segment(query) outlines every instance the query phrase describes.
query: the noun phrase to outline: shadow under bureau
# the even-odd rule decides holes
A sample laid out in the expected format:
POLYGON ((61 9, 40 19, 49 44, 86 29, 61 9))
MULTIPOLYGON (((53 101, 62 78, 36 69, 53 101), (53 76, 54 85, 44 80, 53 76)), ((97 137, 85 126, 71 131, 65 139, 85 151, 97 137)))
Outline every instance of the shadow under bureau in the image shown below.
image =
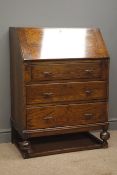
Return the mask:
POLYGON ((100 30, 96 28, 89 29, 83 28, 84 29, 76 28, 19 28, 11 27, 9 31, 10 39, 11 71, 11 116, 12 138, 12 143, 16 144, 25 159, 27 158, 52 154, 66 152, 89 149, 100 148, 106 148, 108 145, 107 140, 109 139, 110 135, 108 131, 108 94, 109 72, 109 56, 101 34, 100 30), (96 137, 89 132, 99 130, 100 130, 100 138, 96 137))

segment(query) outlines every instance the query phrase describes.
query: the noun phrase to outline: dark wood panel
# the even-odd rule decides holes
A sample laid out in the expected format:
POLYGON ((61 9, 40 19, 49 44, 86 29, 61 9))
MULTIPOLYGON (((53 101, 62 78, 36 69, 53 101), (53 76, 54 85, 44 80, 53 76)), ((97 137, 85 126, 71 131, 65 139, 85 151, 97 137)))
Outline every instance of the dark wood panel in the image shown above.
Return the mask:
POLYGON ((27 111, 27 129, 37 129, 42 128, 59 127, 73 125, 78 125, 91 124, 105 122, 107 121, 107 104, 105 103, 91 103, 87 104, 78 104, 60 105, 54 106, 36 107, 28 108, 27 111))
POLYGON ((107 83, 102 81, 101 81, 93 82, 77 82, 59 83, 42 84, 28 85, 26 86, 27 92, 27 104, 45 103, 49 103, 61 101, 73 101, 84 100, 103 99, 107 98, 107 83))
POLYGON ((21 131, 21 130, 26 128, 26 123, 25 116, 26 118, 25 111, 25 104, 26 98, 25 94, 24 77, 24 69, 23 60, 21 58, 21 54, 17 37, 16 32, 14 29, 15 28, 10 28, 9 32, 10 40, 10 68, 11 86, 11 120, 14 121, 15 125, 15 129, 16 128, 21 131))
POLYGON ((34 82, 39 81, 53 80, 76 79, 86 79, 93 80, 91 79, 105 80, 107 77, 107 72, 108 64, 107 60, 103 61, 96 61, 94 60, 93 62, 89 62, 83 61, 76 62, 72 61, 68 63, 64 62, 64 64, 54 63, 48 64, 48 67, 46 62, 45 64, 40 63, 33 65, 35 64, 30 65, 30 64, 25 66, 26 68, 26 75, 25 73, 26 80, 27 82, 32 81, 34 82))
MULTIPOLYGON (((30 158, 38 156, 44 156, 54 154, 65 153, 77 151, 95 149, 104 148, 103 142, 90 133, 86 132, 82 133, 76 133, 54 136, 37 138, 33 138, 26 144, 30 143, 29 144, 27 147, 27 151, 26 149, 22 149, 22 144, 21 146, 22 140, 20 139, 18 139, 18 134, 16 140, 17 140, 16 145, 24 158, 30 158)), ((108 145, 107 145, 104 147, 108 147, 108 145)))

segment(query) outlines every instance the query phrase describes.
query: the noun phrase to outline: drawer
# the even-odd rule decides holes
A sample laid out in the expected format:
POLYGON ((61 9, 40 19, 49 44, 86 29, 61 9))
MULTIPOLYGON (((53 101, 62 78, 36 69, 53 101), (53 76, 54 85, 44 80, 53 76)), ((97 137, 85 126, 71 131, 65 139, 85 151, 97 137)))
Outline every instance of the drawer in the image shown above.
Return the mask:
POLYGON ((102 80, 106 79, 107 76, 108 62, 107 60, 100 61, 98 60, 99 61, 94 61, 90 62, 84 61, 71 62, 69 63, 65 62, 64 64, 56 63, 48 63, 32 64, 25 66, 25 78, 27 82, 30 81, 34 81, 32 82, 39 81, 55 80, 70 79, 98 79, 102 80))
POLYGON ((105 103, 89 103, 85 104, 72 104, 66 105, 48 106, 40 107, 28 108, 27 111, 27 129, 33 129, 46 128, 57 127, 78 125, 93 124, 104 122, 108 121, 107 120, 107 104, 105 103))
POLYGON ((107 83, 102 81, 94 81, 90 82, 79 82, 55 83, 43 84, 27 85, 26 88, 26 92, 27 104, 45 103, 49 103, 67 101, 79 101, 86 100, 84 101, 91 100, 97 100, 106 99, 107 97, 107 83))

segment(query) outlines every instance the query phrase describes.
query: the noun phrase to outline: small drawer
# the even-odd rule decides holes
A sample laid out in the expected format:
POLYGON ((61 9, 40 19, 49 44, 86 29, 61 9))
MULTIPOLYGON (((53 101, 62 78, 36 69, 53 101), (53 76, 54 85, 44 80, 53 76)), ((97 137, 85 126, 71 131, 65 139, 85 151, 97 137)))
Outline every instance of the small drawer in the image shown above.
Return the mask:
POLYGON ((85 104, 75 104, 63 105, 51 106, 37 107, 27 108, 27 129, 35 129, 48 128, 57 127, 68 126, 79 125, 94 124, 104 122, 108 121, 107 120, 107 104, 105 103, 89 103, 85 104))
POLYGON ((27 104, 31 104, 46 103, 50 103, 66 101, 81 101, 94 100, 92 99, 97 100, 106 99, 107 97, 107 83, 102 81, 93 81, 91 82, 79 82, 55 83, 43 84, 27 85, 26 88, 27 104))
POLYGON ((46 63, 34 64, 30 64, 26 66, 26 74, 25 76, 29 78, 28 79, 24 78, 28 81, 26 82, 31 81, 35 82, 38 81, 58 80, 71 79, 92 79, 104 80, 107 78, 108 62, 107 60, 103 61, 97 60, 98 61, 94 60, 90 62, 84 61, 76 61, 60 63, 46 63))

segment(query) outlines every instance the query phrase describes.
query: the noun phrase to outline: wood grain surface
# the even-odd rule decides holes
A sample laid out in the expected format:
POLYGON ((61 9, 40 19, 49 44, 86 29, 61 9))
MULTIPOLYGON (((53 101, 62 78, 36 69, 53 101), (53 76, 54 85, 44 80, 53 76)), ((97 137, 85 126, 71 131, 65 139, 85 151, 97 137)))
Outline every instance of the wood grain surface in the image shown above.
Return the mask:
POLYGON ((107 103, 87 103, 85 104, 75 104, 61 105, 51 106, 37 107, 27 108, 27 129, 38 129, 42 128, 59 127, 66 126, 90 124, 106 122, 107 120, 107 103))
POLYGON ((85 100, 83 101, 92 100, 100 100, 107 99, 107 82, 101 81, 95 81, 91 82, 77 82, 59 83, 40 84, 27 85, 26 87, 27 97, 27 104, 32 104, 45 103, 49 103, 67 101, 80 101, 85 100))
POLYGON ((102 61, 104 60, 94 60, 93 62, 91 61, 78 61, 74 60, 76 61, 68 61, 70 62, 62 61, 61 63, 57 62, 45 63, 46 62, 40 63, 32 63, 25 65, 25 78, 26 82, 32 82, 49 81, 60 80, 64 80, 77 79, 78 81, 87 80, 106 80, 108 76, 107 77, 108 64, 108 60, 102 61), (48 67, 47 65, 48 63, 48 67))
MULTIPOLYGON (((99 29, 95 28, 90 29, 90 28, 46 28, 19 28, 12 27, 9 32, 10 36, 11 80, 11 118, 12 142, 17 145, 24 158, 33 157, 39 155, 49 155, 48 151, 45 149, 46 153, 42 153, 38 146, 39 137, 45 136, 60 135, 61 139, 62 142, 62 135, 69 134, 63 137, 68 137, 70 142, 64 141, 63 147, 59 152, 63 152, 66 144, 71 151, 70 134, 78 133, 80 134, 79 145, 77 143, 77 148, 72 150, 79 150, 81 140, 84 139, 82 146, 83 149, 102 147, 106 148, 108 145, 107 141, 111 135, 107 132, 108 128, 108 111, 109 89, 109 57, 107 49, 99 29), (94 140, 94 145, 89 145, 93 142, 88 142, 88 132, 101 129, 100 140, 96 138, 94 140), (33 141, 34 137, 36 140, 35 144, 33 141), (96 144, 98 141, 99 145, 96 144)), ((49 141, 54 144, 52 148, 61 146, 58 142, 49 141)), ((48 141, 45 145, 49 145, 48 141)), ((53 153, 57 153, 56 149, 53 153)))
POLYGON ((71 28, 18 28, 17 30, 16 28, 19 37, 21 49, 23 54, 23 59, 26 60, 55 59, 59 59, 80 58, 93 58, 91 59, 98 58, 106 58, 108 57, 108 53, 99 29, 93 28, 95 29, 89 29, 83 28, 85 29, 71 28))

